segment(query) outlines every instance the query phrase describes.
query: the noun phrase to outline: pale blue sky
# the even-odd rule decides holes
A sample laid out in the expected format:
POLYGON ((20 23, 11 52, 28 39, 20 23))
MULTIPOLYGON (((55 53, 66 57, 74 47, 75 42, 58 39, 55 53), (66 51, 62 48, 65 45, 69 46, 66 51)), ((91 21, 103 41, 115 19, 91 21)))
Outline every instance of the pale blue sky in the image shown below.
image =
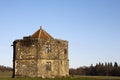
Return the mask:
POLYGON ((112 62, 116 61, 120 64, 120 0, 0 0, 0 52, 0 65, 12 66, 13 48, 9 45, 12 45, 12 42, 16 39, 20 39, 24 37, 22 36, 28 36, 32 34, 37 30, 39 29, 39 26, 43 26, 43 30, 44 29, 55 38, 57 38, 64 39, 69 41, 69 52, 70 68, 73 67, 75 68, 81 66, 88 66, 91 64, 95 64, 99 62, 112 62))

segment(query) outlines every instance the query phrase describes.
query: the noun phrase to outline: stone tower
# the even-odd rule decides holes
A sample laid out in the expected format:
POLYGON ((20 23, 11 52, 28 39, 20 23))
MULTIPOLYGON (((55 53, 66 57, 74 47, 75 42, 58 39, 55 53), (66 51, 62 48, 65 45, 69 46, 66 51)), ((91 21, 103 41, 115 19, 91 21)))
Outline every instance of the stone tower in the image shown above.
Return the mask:
POLYGON ((68 41, 65 40, 55 39, 44 30, 41 27, 40 29, 36 31, 33 35, 25 37, 22 38, 24 39, 19 39, 14 41, 13 44, 13 51, 14 49, 13 58, 13 77, 54 77, 69 76, 69 68, 68 51, 68 41))

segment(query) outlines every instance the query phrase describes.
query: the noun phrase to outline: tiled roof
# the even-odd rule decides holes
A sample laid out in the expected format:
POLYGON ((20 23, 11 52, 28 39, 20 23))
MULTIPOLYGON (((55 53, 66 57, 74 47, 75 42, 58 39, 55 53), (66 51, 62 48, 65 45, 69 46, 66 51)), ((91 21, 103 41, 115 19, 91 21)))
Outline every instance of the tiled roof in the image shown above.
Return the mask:
POLYGON ((53 37, 44 30, 43 30, 41 26, 40 29, 35 32, 31 37, 33 38, 44 39, 52 39, 53 37))

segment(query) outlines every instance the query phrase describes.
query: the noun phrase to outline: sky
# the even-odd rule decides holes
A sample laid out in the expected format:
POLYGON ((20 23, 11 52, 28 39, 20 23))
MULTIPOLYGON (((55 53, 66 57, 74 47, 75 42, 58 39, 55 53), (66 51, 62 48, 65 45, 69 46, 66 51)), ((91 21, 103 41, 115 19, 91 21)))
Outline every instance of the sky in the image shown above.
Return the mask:
POLYGON ((0 65, 3 65, 12 67, 13 55, 13 49, 12 45, 14 40, 23 38, 23 36, 27 36, 31 35, 40 28, 40 26, 55 38, 59 39, 68 40, 69 42, 69 67, 72 68, 76 68, 82 66, 90 66, 91 64, 95 64, 101 62, 118 62, 120 65, 120 0, 0 0, 0 53, 0 65))

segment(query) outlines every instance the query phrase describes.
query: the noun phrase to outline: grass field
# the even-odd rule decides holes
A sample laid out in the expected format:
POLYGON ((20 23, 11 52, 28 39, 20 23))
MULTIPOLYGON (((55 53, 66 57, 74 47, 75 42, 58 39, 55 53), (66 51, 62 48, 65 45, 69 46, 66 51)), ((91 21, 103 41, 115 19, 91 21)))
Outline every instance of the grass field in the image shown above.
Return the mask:
MULTIPOLYGON (((0 78, 9 78, 12 76, 12 71, 3 71, 5 72, 0 71, 0 78)), ((0 80, 1 80, 2 79, 0 79, 0 80)))
POLYGON ((55 78, 51 79, 47 78, 42 79, 40 78, 11 78, 12 74, 12 72, 0 72, 0 80, 120 80, 120 77, 104 76, 79 76, 68 78, 55 78))

